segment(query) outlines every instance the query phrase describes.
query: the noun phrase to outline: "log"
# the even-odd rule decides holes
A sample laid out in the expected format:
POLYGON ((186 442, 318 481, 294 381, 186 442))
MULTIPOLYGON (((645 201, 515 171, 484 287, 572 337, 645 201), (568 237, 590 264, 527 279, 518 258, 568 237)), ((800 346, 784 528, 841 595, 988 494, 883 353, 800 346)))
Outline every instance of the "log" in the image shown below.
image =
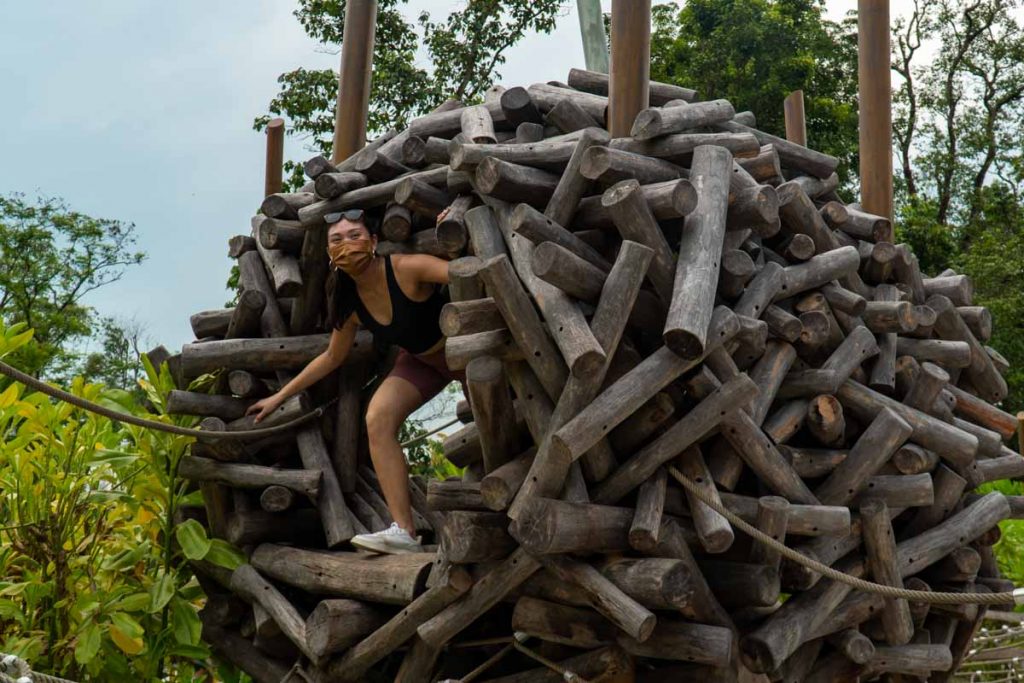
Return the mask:
POLYGON ((693 359, 701 357, 706 351, 725 228, 729 179, 731 174, 732 156, 726 149, 703 145, 695 151, 691 179, 698 191, 699 199, 694 212, 687 217, 676 268, 674 286, 663 338, 666 346, 683 358, 693 359))
POLYGON ((227 485, 235 488, 258 489, 270 486, 280 486, 315 499, 319 493, 321 475, 316 472, 304 470, 287 470, 248 464, 225 463, 196 456, 184 456, 178 465, 178 474, 184 478, 227 485))
POLYGON ((592 178, 584 172, 590 153, 605 148, 611 138, 604 130, 597 128, 587 128, 582 131, 571 156, 544 210, 544 215, 561 226, 570 225, 580 200, 590 187, 592 178))
POLYGON ((728 121, 733 118, 735 111, 727 100, 714 100, 666 108, 656 107, 645 109, 637 115, 631 130, 632 137, 643 140, 728 121))
POLYGON ((318 659, 344 651, 386 623, 388 619, 387 612, 368 603, 343 598, 322 600, 306 619, 305 628, 309 649, 318 659))
POLYGON ((515 549, 516 544, 506 531, 507 519, 502 513, 453 510, 447 514, 439 535, 440 543, 448 561, 457 564, 476 563, 500 560, 508 556, 515 549))
MULTIPOLYGON (((897 561, 896 543, 887 506, 882 502, 875 500, 861 505, 860 509, 862 524, 861 528, 867 555, 868 568, 874 581, 883 585, 902 587, 902 581, 897 561)), ((881 616, 882 623, 887 642, 891 645, 906 645, 913 636, 914 626, 907 600, 886 600, 881 616)))
POLYGON ((273 585, 268 582, 250 564, 242 564, 232 572, 231 589, 250 603, 257 604, 267 612, 280 628, 282 633, 288 637, 302 653, 311 658, 315 656, 309 647, 307 641, 304 620, 295 608, 273 585))
POLYGON ((576 608, 525 596, 518 599, 512 615, 512 629, 543 640, 584 649, 590 649, 615 643, 617 629, 600 615, 590 610, 576 608))
MULTIPOLYGON (((248 370, 252 372, 274 370, 297 370, 302 368, 327 348, 329 334, 311 334, 284 338, 262 339, 236 339, 187 344, 181 348, 181 370, 185 377, 191 378, 223 368, 248 370)), ((362 330, 356 336, 349 354, 346 358, 346 365, 367 362, 374 354, 370 334, 362 330)))
POLYGON ((470 361, 466 368, 466 379, 470 400, 479 434, 485 472, 490 472, 515 457, 517 450, 518 435, 514 427, 514 413, 511 394, 501 361, 494 357, 482 356, 470 361))

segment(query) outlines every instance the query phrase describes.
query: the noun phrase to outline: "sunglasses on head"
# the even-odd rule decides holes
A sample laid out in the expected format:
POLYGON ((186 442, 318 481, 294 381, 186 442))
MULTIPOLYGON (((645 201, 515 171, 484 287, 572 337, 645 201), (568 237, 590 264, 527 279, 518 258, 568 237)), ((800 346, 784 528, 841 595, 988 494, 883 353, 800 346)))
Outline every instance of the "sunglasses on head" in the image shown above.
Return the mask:
POLYGON ((350 209, 348 210, 329 213, 324 216, 324 221, 329 224, 335 224, 343 218, 353 222, 363 220, 365 213, 364 209, 350 209))

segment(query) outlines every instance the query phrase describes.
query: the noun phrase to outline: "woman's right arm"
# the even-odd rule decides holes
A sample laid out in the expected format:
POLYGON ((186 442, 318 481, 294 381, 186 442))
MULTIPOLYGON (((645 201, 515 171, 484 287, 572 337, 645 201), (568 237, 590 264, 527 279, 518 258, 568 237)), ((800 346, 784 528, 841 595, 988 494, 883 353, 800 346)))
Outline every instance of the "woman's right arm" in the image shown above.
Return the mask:
POLYGON ((246 410, 246 414, 257 413, 254 421, 258 422, 278 408, 287 398, 299 393, 318 381, 343 364, 352 346, 357 327, 357 318, 353 313, 340 329, 332 329, 328 348, 307 364, 300 373, 272 395, 254 403, 246 410))

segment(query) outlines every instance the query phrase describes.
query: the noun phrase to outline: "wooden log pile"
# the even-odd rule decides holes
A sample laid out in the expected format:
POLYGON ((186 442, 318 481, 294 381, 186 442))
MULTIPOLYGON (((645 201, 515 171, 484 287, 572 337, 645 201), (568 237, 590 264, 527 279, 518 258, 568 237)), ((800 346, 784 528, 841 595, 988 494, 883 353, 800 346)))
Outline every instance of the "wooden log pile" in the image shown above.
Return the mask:
POLYGON ((945 681, 962 658, 985 608, 915 604, 850 590, 754 542, 677 483, 677 472, 756 527, 810 558, 879 583, 925 590, 980 592, 1006 589, 992 554, 1000 520, 1024 516, 1024 502, 974 489, 994 479, 1024 476, 1024 457, 1006 446, 1018 422, 995 405, 1006 396, 1006 361, 990 346, 991 315, 973 302, 970 279, 952 271, 925 275, 908 245, 896 243, 891 222, 841 198, 835 158, 757 130, 754 117, 723 100, 697 101, 693 91, 655 82, 629 137, 611 139, 605 129, 607 77, 574 69, 566 82, 491 90, 480 106, 452 102, 378 139, 336 167, 319 156, 305 164, 310 181, 301 192, 268 196, 249 233, 230 239, 243 293, 234 308, 200 312, 191 318, 197 340, 169 359, 180 383, 213 372, 213 394, 183 389, 170 395, 169 411, 200 416, 213 437, 197 442, 179 470, 202 490, 206 509, 183 511, 244 550, 249 562, 232 572, 196 563, 210 600, 203 612, 207 642, 260 681, 469 680, 512 682, 565 680, 546 661, 587 680, 945 681), (346 543, 355 533, 382 530, 391 519, 366 454, 362 414, 373 380, 388 368, 363 332, 341 370, 287 403, 266 424, 280 423, 338 396, 324 420, 257 442, 218 441, 214 433, 250 428, 244 408, 280 385, 324 349, 325 213, 353 207, 375 211, 381 220, 380 253, 430 253, 450 259, 450 302, 441 314, 449 364, 468 373, 468 404, 459 407, 463 426, 444 440, 445 456, 465 472, 460 479, 408 483, 426 553, 386 556, 357 552, 346 543))

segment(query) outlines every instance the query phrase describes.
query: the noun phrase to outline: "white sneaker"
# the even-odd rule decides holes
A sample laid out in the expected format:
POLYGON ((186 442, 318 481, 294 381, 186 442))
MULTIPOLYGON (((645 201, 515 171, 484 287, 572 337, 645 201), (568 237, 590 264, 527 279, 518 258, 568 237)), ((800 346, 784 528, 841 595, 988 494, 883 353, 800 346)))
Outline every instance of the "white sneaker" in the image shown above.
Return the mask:
POLYGON ((350 541, 352 545, 358 548, 375 552, 389 554, 424 552, 420 541, 420 537, 413 538, 405 529, 399 526, 395 521, 387 529, 374 533, 356 535, 350 541))

